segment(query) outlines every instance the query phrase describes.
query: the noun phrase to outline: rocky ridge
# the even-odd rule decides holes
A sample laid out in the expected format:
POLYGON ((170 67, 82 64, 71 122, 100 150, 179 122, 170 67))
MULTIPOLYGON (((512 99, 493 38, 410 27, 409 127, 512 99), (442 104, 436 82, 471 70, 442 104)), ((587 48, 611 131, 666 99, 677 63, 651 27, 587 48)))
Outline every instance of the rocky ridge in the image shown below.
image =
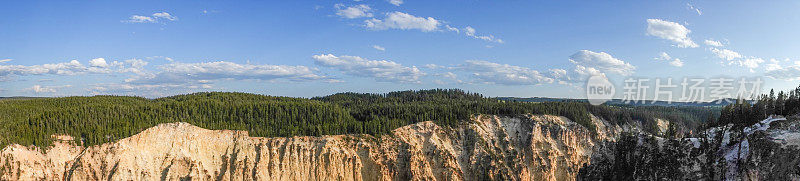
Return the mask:
POLYGON ((7 146, 0 153, 0 180, 176 180, 188 178, 202 180, 483 180, 487 179, 520 180, 573 180, 582 165, 589 164, 593 153, 605 142, 614 139, 621 129, 593 116, 597 130, 591 131, 563 117, 547 115, 521 115, 511 116, 477 115, 468 123, 452 127, 441 127, 431 122, 422 122, 395 129, 392 134, 375 137, 368 135, 339 135, 316 137, 280 137, 272 138, 250 137, 246 131, 218 130, 208 130, 185 123, 172 123, 155 126, 133 136, 111 143, 88 147, 77 146, 69 137, 62 137, 46 150, 18 145, 7 146))

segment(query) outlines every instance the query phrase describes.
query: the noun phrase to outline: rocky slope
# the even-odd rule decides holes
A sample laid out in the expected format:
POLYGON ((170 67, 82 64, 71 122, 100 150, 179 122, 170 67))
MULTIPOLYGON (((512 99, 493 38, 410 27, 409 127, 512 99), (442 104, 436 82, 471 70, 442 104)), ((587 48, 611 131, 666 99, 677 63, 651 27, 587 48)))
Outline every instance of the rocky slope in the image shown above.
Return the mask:
POLYGON ((118 142, 89 147, 76 146, 69 137, 62 137, 52 147, 45 150, 17 145, 11 145, 3 149, 0 155, 0 179, 5 180, 175 180, 188 178, 203 180, 477 180, 493 179, 514 180, 573 180, 582 165, 589 164, 592 154, 602 143, 613 139, 620 129, 597 118, 593 119, 598 126, 597 134, 563 117, 544 115, 497 116, 481 115, 473 118, 470 123, 450 128, 440 127, 430 122, 423 122, 395 129, 392 134, 376 137, 365 135, 343 135, 316 137, 267 138, 249 137, 245 131, 207 130, 184 123, 161 124, 118 142))
POLYGON ((794 116, 786 118, 779 116, 772 116, 749 126, 736 127, 732 124, 707 129, 697 137, 693 138, 666 139, 639 132, 620 134, 615 143, 607 144, 606 149, 596 152, 591 164, 582 168, 578 176, 584 180, 747 180, 800 180, 800 121, 800 117, 794 116))

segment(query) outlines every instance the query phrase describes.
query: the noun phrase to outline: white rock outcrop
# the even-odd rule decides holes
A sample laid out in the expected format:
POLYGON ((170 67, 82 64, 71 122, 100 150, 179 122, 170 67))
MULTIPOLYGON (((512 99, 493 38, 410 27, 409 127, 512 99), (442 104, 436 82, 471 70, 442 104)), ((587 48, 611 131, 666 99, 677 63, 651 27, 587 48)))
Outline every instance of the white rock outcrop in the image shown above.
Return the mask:
POLYGON ((600 142, 614 137, 618 129, 597 118, 593 120, 598 126, 597 134, 563 117, 543 115, 496 116, 490 115, 478 115, 470 123, 452 127, 441 127, 431 122, 423 122, 398 128, 390 135, 375 137, 367 135, 337 135, 333 136, 273 138, 249 137, 246 131, 208 130, 185 123, 172 123, 155 126, 133 136, 111 143, 88 147, 77 146, 66 138, 61 138, 46 150, 18 145, 7 146, 0 153, 0 179, 5 180, 178 180, 189 178, 196 180, 486 180, 573 180, 582 165, 589 162, 592 153, 600 142))

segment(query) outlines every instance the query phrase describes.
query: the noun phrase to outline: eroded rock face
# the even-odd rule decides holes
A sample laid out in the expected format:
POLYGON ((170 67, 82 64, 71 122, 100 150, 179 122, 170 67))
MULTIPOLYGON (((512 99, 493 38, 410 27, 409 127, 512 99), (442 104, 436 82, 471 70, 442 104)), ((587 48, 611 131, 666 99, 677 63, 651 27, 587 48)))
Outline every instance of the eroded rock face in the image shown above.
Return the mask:
POLYGON ((246 131, 208 130, 185 123, 161 124, 118 142, 89 147, 76 146, 68 141, 58 141, 48 150, 42 151, 37 148, 11 145, 3 149, 0 155, 0 180, 149 180, 164 179, 175 180, 187 178, 203 180, 479 180, 492 179, 515 180, 573 180, 580 167, 587 162, 599 143, 613 138, 619 128, 611 126, 605 122, 595 118, 595 124, 599 124, 597 134, 563 117, 544 115, 520 115, 516 117, 481 115, 473 118, 471 123, 449 128, 440 127, 430 122, 422 122, 395 129, 392 134, 376 137, 365 135, 343 135, 316 137, 267 138, 249 137, 246 131))

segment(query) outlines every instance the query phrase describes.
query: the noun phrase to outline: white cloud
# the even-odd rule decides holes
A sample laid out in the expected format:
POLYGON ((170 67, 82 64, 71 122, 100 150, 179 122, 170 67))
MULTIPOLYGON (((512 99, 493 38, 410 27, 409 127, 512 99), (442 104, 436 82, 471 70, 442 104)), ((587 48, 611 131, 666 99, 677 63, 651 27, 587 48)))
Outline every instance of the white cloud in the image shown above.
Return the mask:
POLYGON ((135 74, 139 76, 152 75, 152 74, 145 71, 144 66, 145 66, 150 63, 140 59, 129 59, 124 61, 127 65, 127 66, 122 67, 119 71, 119 72, 124 73, 131 73, 135 74))
POLYGON ((403 0, 388 0, 389 3, 395 5, 395 6, 399 6, 404 3, 403 0))
POLYGON ((195 85, 197 84, 171 84, 167 83, 161 84, 140 84, 122 83, 124 84, 116 83, 103 83, 99 84, 90 85, 91 87, 86 89, 93 95, 109 94, 120 95, 132 95, 149 97, 151 98, 168 96, 178 94, 183 94, 197 92, 197 90, 191 90, 201 88, 206 89, 211 88, 211 85, 205 84, 195 85))
POLYGON ((15 75, 38 75, 45 74, 68 75, 72 75, 87 71, 86 70, 86 67, 81 64, 76 60, 71 60, 73 61, 68 62, 52 64, 47 64, 27 66, 21 65, 0 65, 0 76, 15 75))
POLYGON ((670 60, 672 59, 670 55, 669 56, 666 52, 662 52, 658 55, 660 56, 655 58, 657 60, 670 60))
POLYGON ((155 19, 151 17, 147 16, 135 15, 133 15, 127 20, 123 22, 134 23, 154 23, 155 21, 155 19))
POLYGON ((636 67, 630 64, 618 59, 613 57, 609 54, 604 52, 594 52, 587 50, 582 50, 572 55, 571 55, 569 60, 574 64, 579 66, 583 66, 582 70, 587 73, 594 73, 598 71, 605 73, 610 73, 622 75, 626 76, 630 75, 635 72, 636 67))
POLYGON ((721 47, 725 45, 719 41, 707 39, 705 41, 704 39, 704 44, 709 45, 707 46, 721 47))
POLYGON ((574 68, 574 73, 569 75, 569 77, 565 80, 573 80, 575 81, 580 80, 584 80, 589 77, 592 76, 601 76, 605 77, 607 75, 601 71, 596 68, 592 67, 588 67, 581 65, 576 65, 575 70, 574 68))
POLYGON ((422 67, 424 67, 430 69, 441 69, 445 68, 445 66, 434 64, 427 64, 422 67))
MULTIPOLYGON (((712 47, 708 49, 718 57, 722 59, 727 61, 726 65, 736 65, 750 69, 750 72, 755 72, 754 68, 758 68, 761 64, 765 62, 765 60, 761 58, 750 56, 744 56, 734 51, 727 49, 720 49, 712 47)), ((767 69, 774 69, 777 64, 777 60, 773 61, 771 59, 771 63, 776 65, 768 65, 767 69)))
POLYGON ((341 56, 337 56, 330 54, 321 54, 312 56, 313 59, 315 59, 315 63, 321 66, 333 68, 350 75, 362 77, 369 77, 374 78, 379 81, 394 82, 401 82, 418 83, 420 77, 426 75, 415 66, 407 67, 393 61, 381 60, 370 60, 355 56, 349 56, 345 55, 341 56))
POLYGON ((88 66, 82 64, 78 61, 74 60, 67 62, 49 64, 33 65, 28 66, 22 65, 0 65, 0 81, 5 80, 9 80, 8 78, 12 76, 46 75, 77 75, 89 73, 96 74, 108 74, 116 71, 120 71, 127 64, 115 61, 109 63, 101 58, 90 60, 90 65, 88 66))
POLYGON ((698 15, 702 15, 702 11, 698 8, 697 8, 691 4, 689 3, 687 3, 687 7, 691 10, 695 11, 698 15))
POLYGON ((712 48, 714 47, 710 48, 709 49, 716 55, 720 58, 729 61, 731 61, 738 58, 742 58, 743 56, 737 52, 731 50, 725 49, 712 48))
POLYGON ((744 66, 742 67, 750 68, 750 70, 752 73, 754 68, 758 68, 760 64, 764 62, 765 61, 761 58, 751 57, 743 60, 738 61, 739 66, 744 66))
POLYGON ((159 66, 160 72, 143 76, 139 78, 129 80, 127 82, 148 84, 159 83, 181 83, 203 81, 207 83, 208 80, 229 79, 243 80, 247 79, 270 80, 281 78, 298 81, 322 79, 326 77, 315 74, 311 68, 304 66, 272 65, 265 65, 239 64, 231 62, 220 61, 214 62, 190 63, 180 63, 176 62, 159 66))
POLYGON ((481 83, 511 85, 534 85, 544 83, 552 83, 553 79, 545 76, 534 70, 524 67, 515 66, 506 64, 502 64, 479 60, 469 60, 456 68, 460 70, 470 72, 477 81, 481 83))
POLYGON ((461 31, 457 28, 453 27, 452 27, 449 25, 445 25, 445 29, 449 31, 452 31, 458 33, 461 31))
POLYGON ((154 18, 161 19, 165 19, 171 21, 176 21, 178 18, 166 12, 157 12, 159 13, 155 13, 152 15, 154 18))
POLYGON ((766 72, 765 75, 774 79, 778 79, 792 81, 800 80, 800 66, 796 65, 792 65, 794 66, 780 67, 773 67, 773 69, 766 72))
POLYGON ((457 75, 455 73, 449 72, 444 73, 442 76, 448 78, 453 79, 457 79, 457 75))
POLYGON ((352 19, 359 18, 369 17, 373 17, 373 13, 369 12, 373 10, 367 5, 362 4, 344 8, 344 5, 340 4, 337 4, 334 6, 337 10, 336 15, 346 18, 352 19))
POLYGON ((459 33, 463 31, 465 35, 477 39, 499 43, 503 43, 505 41, 492 35, 478 35, 476 29, 470 26, 467 26, 462 29, 457 28, 444 23, 443 21, 430 17, 419 17, 401 12, 392 12, 386 14, 386 18, 382 19, 383 20, 374 18, 364 21, 366 28, 373 30, 384 30, 393 29, 410 30, 415 29, 423 32, 440 31, 449 31, 459 33), (443 25, 443 29, 439 27, 443 25))
POLYGON ((13 59, 0 59, 0 63, 3 63, 11 61, 13 59))
POLYGON ((383 51, 387 50, 385 48, 378 45, 373 45, 373 48, 377 50, 383 51))
POLYGON ((365 26, 370 29, 375 30, 399 29, 406 30, 417 29, 424 32, 428 32, 438 30, 441 22, 431 17, 426 17, 428 18, 414 16, 406 13, 400 12, 391 12, 393 13, 388 13, 386 18, 382 20, 376 19, 365 20, 365 26))
POLYGON ((134 15, 130 16, 128 20, 124 20, 123 22, 132 23, 155 23, 169 21, 176 21, 178 18, 166 12, 158 12, 153 14, 150 16, 134 15), (159 21, 159 20, 163 20, 164 21, 159 21))
POLYGON ((89 61, 90 66, 95 67, 100 67, 104 68, 109 66, 104 58, 96 58, 89 61))
POLYGON ((672 66, 678 67, 682 67, 684 63, 679 59, 677 58, 675 59, 669 63, 672 66))
POLYGON ((765 66, 765 69, 767 72, 777 70, 782 69, 782 66, 779 65, 779 61, 778 61, 775 59, 770 59, 770 63, 765 66))
POLYGON ((567 84, 572 81, 572 77, 569 74, 567 70, 561 69, 550 69, 549 72, 550 76, 555 80, 558 80, 558 83, 561 84, 567 84))
MULTIPOLYGON (((492 42, 503 43, 503 41, 502 39, 498 39, 491 35, 482 36, 476 35, 476 30, 470 26, 466 26, 468 27, 465 27, 463 31, 464 31, 466 35, 474 38, 492 42)), ((448 29, 452 27, 447 26, 448 29)))
POLYGON ((173 58, 164 56, 148 56, 150 57, 146 57, 146 59, 151 60, 161 59, 171 62, 175 61, 174 60, 173 58))
POLYGON ((653 36, 672 41, 677 44, 676 46, 683 48, 691 47, 692 49, 699 46, 689 38, 688 35, 691 31, 682 25, 674 22, 666 21, 658 19, 648 19, 647 21, 648 25, 647 30, 647 35, 653 36))
POLYGON ((47 86, 35 85, 30 88, 29 88, 25 90, 31 91, 35 93, 53 93, 57 92, 57 89, 71 87, 71 85, 55 86, 47 86))
POLYGON ((672 58, 670 55, 665 52, 661 52, 658 57, 654 58, 655 60, 660 61, 669 61, 670 66, 681 67, 683 66, 683 61, 677 58, 673 59, 672 58))

